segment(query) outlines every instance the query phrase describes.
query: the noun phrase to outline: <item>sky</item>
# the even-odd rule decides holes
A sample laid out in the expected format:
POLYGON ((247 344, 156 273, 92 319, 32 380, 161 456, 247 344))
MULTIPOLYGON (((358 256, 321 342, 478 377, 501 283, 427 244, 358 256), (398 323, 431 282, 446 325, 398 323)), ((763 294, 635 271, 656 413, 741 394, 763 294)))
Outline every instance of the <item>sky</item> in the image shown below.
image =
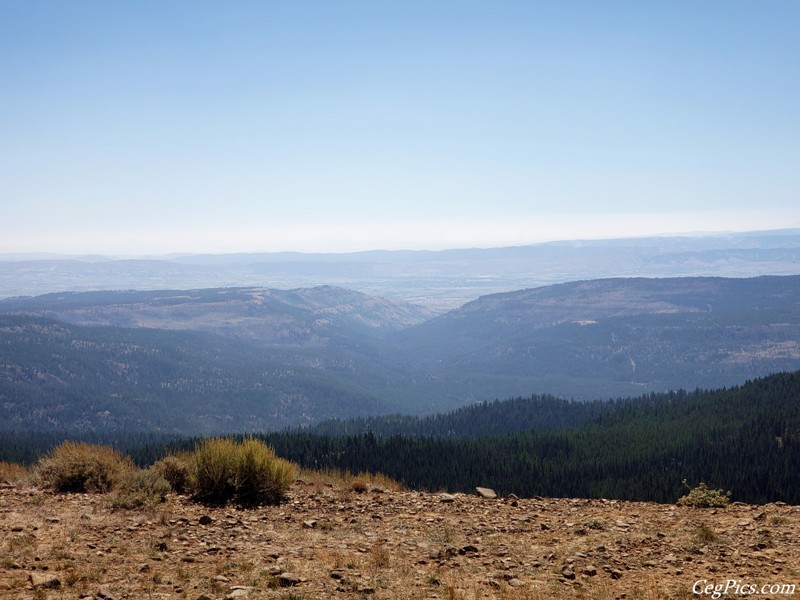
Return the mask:
POLYGON ((134 256, 176 252, 347 251, 371 249, 430 249, 515 245, 555 240, 800 227, 800 3, 795 0, 516 1, 208 1, 0 0, 0 252, 90 253, 134 256))

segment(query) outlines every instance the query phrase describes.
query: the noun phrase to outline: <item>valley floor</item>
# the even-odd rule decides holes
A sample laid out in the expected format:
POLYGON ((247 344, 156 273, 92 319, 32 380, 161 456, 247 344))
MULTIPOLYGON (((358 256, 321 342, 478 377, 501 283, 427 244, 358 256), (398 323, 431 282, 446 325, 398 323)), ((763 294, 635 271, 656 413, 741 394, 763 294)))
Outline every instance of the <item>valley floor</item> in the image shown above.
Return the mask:
POLYGON ((58 495, 26 487, 0 488, 0 599, 160 599, 221 600, 227 598, 279 598, 471 599, 490 598, 523 599, 568 598, 617 599, 712 598, 712 585, 729 586, 728 597, 751 588, 751 598, 800 598, 800 507, 775 504, 760 506, 734 504, 722 510, 615 501, 570 499, 484 499, 477 496, 418 493, 374 488, 361 494, 341 485, 296 482, 283 505, 252 510, 209 509, 180 496, 171 496, 154 511, 111 510, 104 495, 58 495))

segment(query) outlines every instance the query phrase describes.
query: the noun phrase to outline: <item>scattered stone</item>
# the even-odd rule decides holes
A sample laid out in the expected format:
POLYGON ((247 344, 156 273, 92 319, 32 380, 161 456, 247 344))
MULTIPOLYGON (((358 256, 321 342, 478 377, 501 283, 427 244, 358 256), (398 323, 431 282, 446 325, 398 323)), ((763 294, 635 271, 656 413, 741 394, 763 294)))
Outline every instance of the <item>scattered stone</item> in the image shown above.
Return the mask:
POLYGON ((475 487, 476 492, 480 497, 488 499, 497 499, 497 494, 493 489, 481 487, 475 487))
POLYGON ((29 579, 34 589, 55 589, 60 587, 61 583, 58 577, 52 574, 46 573, 30 573, 29 579))
POLYGON ((678 562, 679 559, 674 555, 671 554, 664 557, 663 562, 667 563, 668 564, 672 564, 678 562))
POLYGON ((286 572, 277 575, 278 582, 281 587, 290 587, 295 586, 301 583, 302 579, 294 573, 286 572))

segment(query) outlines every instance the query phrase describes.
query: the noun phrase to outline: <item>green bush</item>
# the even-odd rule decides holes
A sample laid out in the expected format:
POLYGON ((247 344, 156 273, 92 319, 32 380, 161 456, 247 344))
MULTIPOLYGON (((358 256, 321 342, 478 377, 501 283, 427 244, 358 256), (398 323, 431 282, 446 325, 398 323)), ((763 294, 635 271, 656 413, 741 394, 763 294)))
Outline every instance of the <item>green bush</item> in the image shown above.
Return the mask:
POLYGON ((37 478, 41 485, 59 492, 109 492, 134 467, 129 457, 124 457, 111 447, 88 444, 84 442, 65 441, 39 462, 36 471, 37 478))
POLYGON ((164 501, 171 488, 170 484, 165 480, 157 470, 152 469, 134 470, 123 476, 117 487, 115 494, 110 503, 112 508, 119 509, 132 509, 144 507, 153 507, 164 501))
MULTIPOLYGON (((729 505, 731 491, 726 492, 721 489, 711 489, 707 487, 705 483, 701 482, 698 486, 692 489, 685 495, 678 499, 677 504, 681 506, 690 506, 704 508, 715 507, 720 508, 729 505)), ((683 482, 684 486, 689 487, 685 479, 683 482)))
POLYGON ((155 462, 152 467, 162 478, 168 482, 173 492, 180 494, 186 493, 189 489, 190 485, 190 466, 191 456, 185 456, 169 455, 155 462))
POLYGON ((296 476, 296 467, 291 463, 277 457, 272 449, 261 441, 250 438, 238 445, 234 440, 217 438, 203 441, 193 454, 191 473, 195 499, 205 503, 220 505, 232 502, 247 506, 255 506, 265 504, 276 504, 282 501, 289 486, 296 476))

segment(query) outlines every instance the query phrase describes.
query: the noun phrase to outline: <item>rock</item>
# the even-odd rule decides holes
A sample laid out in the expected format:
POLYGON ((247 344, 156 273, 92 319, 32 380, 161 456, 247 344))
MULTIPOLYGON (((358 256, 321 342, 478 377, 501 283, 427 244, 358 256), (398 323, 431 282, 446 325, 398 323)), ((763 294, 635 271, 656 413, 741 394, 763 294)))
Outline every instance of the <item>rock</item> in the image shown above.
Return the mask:
POLYGON ((616 580, 621 579, 623 575, 621 571, 617 569, 612 569, 610 573, 611 578, 616 580))
POLYGON ((213 523, 213 519, 210 516, 206 515, 202 515, 199 519, 199 524, 204 525, 209 525, 213 523))
POLYGON ((590 577, 594 577, 597 573, 597 569, 593 566, 592 565, 588 565, 581 570, 582 574, 590 577))
POLYGON ((34 589, 55 589, 60 587, 61 583, 57 576, 47 573, 30 573, 29 579, 34 589))
POLYGON ((250 595, 250 590, 246 588, 241 588, 241 587, 231 591, 226 597, 225 595, 225 600, 235 600, 239 598, 243 598, 250 595))
POLYGON ((281 587, 290 587, 298 585, 302 582, 301 578, 295 574, 289 572, 285 572, 277 575, 278 582, 281 587))
POLYGON ((481 487, 476 487, 475 489, 477 494, 483 498, 490 499, 497 499, 497 494, 493 489, 481 487))
POLYGON ((575 578, 575 574, 571 569, 564 567, 566 568, 562 569, 561 575, 566 579, 570 580, 574 580, 575 578))
POLYGON ((439 497, 439 501, 443 503, 453 503, 455 500, 455 496, 448 494, 444 493, 446 494, 441 494, 439 497))
POLYGON ((458 553, 461 555, 478 553, 478 548, 472 545, 468 545, 459 549, 458 553))
POLYGON ((313 519, 309 520, 303 521, 303 527, 311 529, 316 527, 317 525, 317 521, 313 519))
POLYGON ((526 584, 525 583, 519 579, 515 578, 513 578, 509 580, 508 579, 507 584, 512 587, 522 587, 526 584))
POLYGON ((116 600, 116 597, 106 588, 100 588, 96 594, 96 598, 103 600, 116 600))

